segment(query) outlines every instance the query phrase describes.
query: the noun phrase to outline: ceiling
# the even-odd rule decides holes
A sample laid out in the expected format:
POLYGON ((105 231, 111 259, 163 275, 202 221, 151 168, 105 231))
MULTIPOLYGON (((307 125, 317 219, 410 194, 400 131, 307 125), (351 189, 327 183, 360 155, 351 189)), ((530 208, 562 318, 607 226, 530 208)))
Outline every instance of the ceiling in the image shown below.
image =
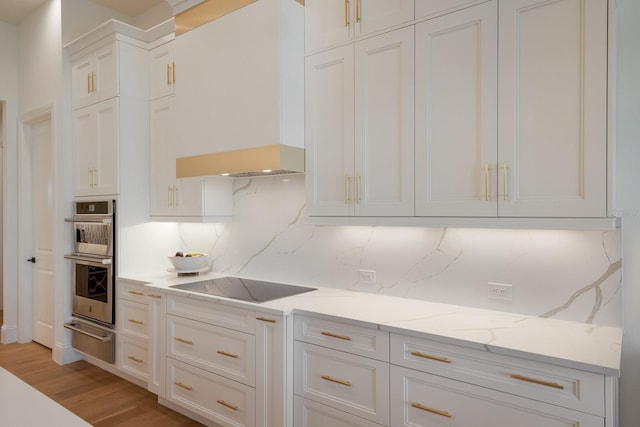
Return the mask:
MULTIPOLYGON (((21 21, 33 11, 49 0, 0 0, 0 20, 8 23, 17 24, 21 21)), ((164 1, 165 0, 88 0, 92 2, 124 14, 133 17, 138 15, 150 8, 164 1)))

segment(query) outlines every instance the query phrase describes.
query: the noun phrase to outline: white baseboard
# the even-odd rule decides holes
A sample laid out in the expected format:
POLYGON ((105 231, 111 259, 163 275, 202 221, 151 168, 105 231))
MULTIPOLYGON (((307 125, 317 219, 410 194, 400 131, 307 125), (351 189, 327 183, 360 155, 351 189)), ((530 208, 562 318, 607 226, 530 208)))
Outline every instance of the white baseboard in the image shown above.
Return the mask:
POLYGON ((63 365, 77 361, 83 359, 83 355, 77 351, 69 344, 66 345, 58 342, 56 342, 52 351, 52 359, 57 363, 63 365))
POLYGON ((4 344, 8 344, 17 342, 17 325, 9 326, 3 323, 0 333, 0 341, 4 344))

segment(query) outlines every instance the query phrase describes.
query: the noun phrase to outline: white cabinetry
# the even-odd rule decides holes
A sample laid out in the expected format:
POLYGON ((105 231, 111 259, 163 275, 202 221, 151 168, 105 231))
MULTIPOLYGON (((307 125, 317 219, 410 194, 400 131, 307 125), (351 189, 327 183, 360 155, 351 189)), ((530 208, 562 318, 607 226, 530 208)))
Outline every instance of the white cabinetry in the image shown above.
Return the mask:
POLYGON ((605 379, 602 375, 463 348, 395 334, 391 334, 391 424, 395 426, 431 426, 439 420, 456 426, 477 425, 569 426, 603 426, 605 422, 605 379))
POLYGON ((170 41, 153 49, 149 53, 149 98, 152 100, 172 94, 177 83, 177 68, 173 52, 174 42, 170 41))
POLYGON ((213 221, 228 220, 232 215, 232 180, 218 177, 206 178, 176 178, 176 151, 180 141, 176 140, 175 125, 175 97, 171 95, 150 101, 150 191, 151 215, 153 220, 161 220, 165 219, 173 221, 181 219, 193 221, 213 221))
POLYGON ((413 27, 408 27, 306 58, 306 121, 306 184, 309 215, 314 216, 402 216, 413 215, 413 50, 414 40, 413 27))
POLYGON ((296 426, 305 427, 315 426, 322 421, 334 421, 339 425, 370 426, 372 422, 382 425, 389 425, 389 378, 388 349, 389 338, 387 333, 352 325, 297 315, 295 319, 294 368, 294 388, 296 396, 295 416, 296 426), (329 411, 324 407, 332 407, 334 411, 329 411))
POLYGON ((415 80, 416 111, 415 158, 416 216, 497 216, 496 190, 497 124, 497 2, 490 2, 416 24, 416 73, 415 80))
POLYGON ((166 398, 170 402, 224 426, 246 426, 273 427, 285 425, 287 417, 286 401, 285 358, 286 351, 285 334, 285 317, 280 315, 265 315, 248 310, 226 306, 213 302, 179 296, 169 295, 167 303, 166 358, 166 398))
POLYGON ((567 0, 557 1, 520 0, 499 3, 499 129, 498 140, 499 196, 498 215, 505 216, 576 217, 606 217, 607 99, 607 2, 595 0, 577 1, 567 0))
POLYGON ((150 291, 141 284, 120 279, 117 283, 117 290, 116 321, 118 334, 117 349, 117 365, 124 372, 144 382, 149 390, 156 394, 161 394, 160 386, 161 380, 160 374, 164 372, 164 361, 158 359, 158 347, 163 345, 164 340, 160 333, 164 328, 164 321, 163 310, 164 298, 161 293, 150 291))
MULTIPOLYGON (((71 57, 72 96, 74 129, 73 137, 74 163, 73 196, 103 196, 120 194, 124 183, 147 186, 148 177, 148 59, 142 32, 118 22, 111 20, 65 46, 71 57)), ((146 200, 146 196, 141 197, 137 199, 146 200)))
POLYGON ((305 5, 305 51, 309 53, 347 41, 356 37, 368 34, 412 20, 414 15, 414 0, 400 0, 396 1, 380 0, 306 0, 305 5))
POLYGON ((73 158, 74 172, 74 196, 81 196, 118 194, 119 190, 118 170, 119 130, 119 101, 117 97, 73 111, 74 137, 74 154, 73 158))

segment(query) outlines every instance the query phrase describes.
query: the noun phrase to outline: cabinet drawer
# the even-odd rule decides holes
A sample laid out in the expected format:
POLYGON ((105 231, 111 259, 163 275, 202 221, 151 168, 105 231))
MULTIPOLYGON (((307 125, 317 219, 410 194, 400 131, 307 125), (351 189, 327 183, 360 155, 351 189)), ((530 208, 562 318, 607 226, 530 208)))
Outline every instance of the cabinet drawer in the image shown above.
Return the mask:
POLYGON ((134 339, 123 336, 121 336, 120 343, 121 364, 124 371, 141 379, 147 382, 149 369, 148 350, 147 343, 134 339))
POLYGON ((604 417, 604 376, 598 374, 500 355, 391 333, 391 363, 447 377, 568 408, 604 417))
POLYGON ((119 280, 117 283, 117 291, 120 297, 120 298, 138 302, 143 303, 147 303, 147 299, 145 293, 145 289, 143 285, 137 283, 133 283, 125 280, 119 280))
POLYGON ((305 316, 296 316, 294 324, 295 332, 295 339, 301 341, 310 343, 384 361, 389 361, 389 336, 388 332, 337 322, 305 316))
POLYGON ((170 315, 167 319, 167 351, 169 356, 251 386, 255 386, 255 337, 252 335, 170 315))
POLYGON ((479 426, 558 427, 603 427, 604 419, 596 416, 476 386, 396 366, 391 366, 391 425, 409 427, 443 425, 454 427, 479 426))
POLYGON ((326 427, 380 427, 380 425, 356 416, 342 412, 328 406, 297 396, 294 396, 294 425, 297 427, 317 427, 321 426, 326 427))
POLYGON ((148 340, 149 334, 149 322, 148 305, 127 300, 120 300, 120 320, 122 331, 124 334, 144 340, 148 340))
POLYGON ((253 334, 255 333, 255 316, 253 312, 227 306, 211 301, 174 295, 169 295, 167 299, 167 313, 179 316, 186 317, 204 322, 209 323, 236 330, 253 334))
POLYGON ((389 417, 389 391, 388 387, 389 375, 389 367, 387 363, 314 345, 295 341, 294 346, 295 357, 294 368, 294 389, 296 394, 381 424, 387 425, 389 417))
POLYGON ((255 426, 255 392, 253 388, 247 386, 172 359, 167 358, 167 399, 206 418, 226 426, 244 426, 251 427, 255 426))

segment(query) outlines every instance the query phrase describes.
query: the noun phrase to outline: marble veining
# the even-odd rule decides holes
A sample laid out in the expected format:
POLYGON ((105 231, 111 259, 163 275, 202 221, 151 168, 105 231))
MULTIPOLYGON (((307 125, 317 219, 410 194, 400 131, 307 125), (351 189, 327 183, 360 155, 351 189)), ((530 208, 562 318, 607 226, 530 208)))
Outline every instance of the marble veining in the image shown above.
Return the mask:
POLYGON ((216 272, 293 283, 472 307, 616 327, 621 326, 621 230, 604 232, 596 231, 473 229, 451 228, 330 226, 309 224, 306 220, 304 175, 234 180, 234 220, 228 224, 180 224, 177 228, 181 250, 210 252, 212 259, 212 270, 216 272), (487 293, 487 282, 513 284, 513 301, 489 300, 487 293), (376 270, 376 284, 361 283, 358 273, 360 269, 376 270))

